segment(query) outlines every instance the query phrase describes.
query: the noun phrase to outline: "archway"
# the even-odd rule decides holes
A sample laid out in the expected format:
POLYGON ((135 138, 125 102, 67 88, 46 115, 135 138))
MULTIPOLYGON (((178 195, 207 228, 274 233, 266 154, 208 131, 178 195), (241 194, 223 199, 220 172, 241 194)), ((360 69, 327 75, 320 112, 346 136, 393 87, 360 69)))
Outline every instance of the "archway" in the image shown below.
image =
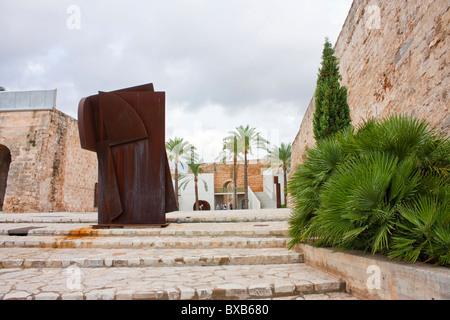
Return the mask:
MULTIPOLYGON (((199 206, 201 211, 207 211, 211 210, 211 206, 210 206, 209 202, 208 202, 204 200, 199 200, 199 206)), ((194 201, 193 209, 195 212, 195 203, 194 201)))
POLYGON ((0 145, 0 211, 4 210, 3 209, 3 204, 6 191, 7 181, 9 169, 11 161, 11 155, 10 151, 6 146, 2 145, 0 145))
POLYGON ((233 187, 233 183, 230 179, 229 181, 226 181, 223 186, 224 192, 228 192, 227 191, 232 189, 233 187))
POLYGON ((223 200, 227 210, 230 210, 230 203, 231 205, 234 201, 233 200, 234 195, 233 191, 234 189, 234 185, 233 181, 229 180, 230 181, 226 181, 223 186, 223 191, 224 195, 223 196, 223 200))

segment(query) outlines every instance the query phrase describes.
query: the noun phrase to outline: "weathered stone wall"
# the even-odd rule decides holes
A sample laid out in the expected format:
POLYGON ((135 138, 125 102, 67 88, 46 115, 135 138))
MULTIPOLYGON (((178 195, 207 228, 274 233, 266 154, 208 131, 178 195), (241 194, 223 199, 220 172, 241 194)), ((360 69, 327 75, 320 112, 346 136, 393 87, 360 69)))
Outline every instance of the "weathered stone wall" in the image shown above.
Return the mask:
MULTIPOLYGON (((203 164, 202 169, 204 173, 214 173, 214 189, 224 188, 228 182, 232 182, 231 183, 228 188, 232 188, 233 174, 233 162, 228 162, 224 163, 203 164)), ((251 160, 248 164, 248 184, 253 192, 263 192, 263 172, 267 169, 269 164, 265 161, 259 160, 251 160)), ((244 188, 244 163, 239 160, 237 168, 237 188, 244 188)))
MULTIPOLYGON (((349 87, 348 98, 353 123, 356 127, 365 119, 373 117, 381 118, 391 114, 408 114, 428 121, 435 128, 450 137, 450 114, 448 106, 448 92, 450 85, 448 64, 450 59, 448 38, 450 22, 450 3, 446 0, 429 0, 417 1, 397 0, 393 1, 355 0, 338 39, 335 45, 336 55, 339 59, 343 85, 349 87)), ((298 134, 293 144, 292 169, 301 163, 307 148, 315 145, 312 122, 315 106, 313 98, 305 114, 298 134)))
POLYGON ((337 252, 332 248, 317 248, 303 243, 294 248, 305 255, 305 263, 335 276, 346 282, 346 291, 361 299, 370 300, 449 300, 450 273, 446 267, 439 267, 419 262, 413 264, 395 261, 381 255, 375 255, 358 251, 347 251, 337 252))
POLYGON ((82 149, 80 143, 78 127, 78 121, 68 116, 67 121, 69 122, 67 127, 66 142, 67 144, 65 160, 65 178, 63 186, 63 200, 65 211, 91 211, 95 210, 94 205, 95 184, 98 180, 98 163, 96 153, 82 149))
POLYGON ((6 146, 11 154, 11 158, 3 207, 4 212, 42 212, 65 211, 92 211, 94 199, 94 186, 97 181, 97 161, 95 153, 91 153, 81 149, 79 143, 77 121, 62 112, 55 110, 47 111, 24 111, 0 112, 0 144, 6 146))

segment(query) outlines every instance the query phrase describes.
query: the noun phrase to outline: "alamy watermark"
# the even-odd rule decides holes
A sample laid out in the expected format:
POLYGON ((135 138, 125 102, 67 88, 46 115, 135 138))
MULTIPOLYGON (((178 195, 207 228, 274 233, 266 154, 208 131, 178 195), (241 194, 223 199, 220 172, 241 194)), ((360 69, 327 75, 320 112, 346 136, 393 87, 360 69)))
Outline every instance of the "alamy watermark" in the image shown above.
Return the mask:
POLYGON ((379 266, 375 265, 370 265, 367 269, 366 273, 371 275, 367 278, 366 284, 368 289, 371 290, 377 290, 381 289, 381 270, 379 266))
POLYGON ((66 281, 66 285, 69 290, 80 290, 82 289, 82 285, 81 280, 82 273, 81 269, 77 266, 71 266, 68 267, 65 271, 65 272, 67 276, 66 281))
POLYGON ((381 29, 381 10, 379 6, 375 5, 370 5, 365 7, 366 19, 366 27, 370 30, 377 30, 381 29))
POLYGON ((71 6, 67 7, 66 13, 70 15, 69 16, 66 21, 66 25, 69 30, 77 30, 81 29, 81 8, 77 5, 69 5, 71 6))

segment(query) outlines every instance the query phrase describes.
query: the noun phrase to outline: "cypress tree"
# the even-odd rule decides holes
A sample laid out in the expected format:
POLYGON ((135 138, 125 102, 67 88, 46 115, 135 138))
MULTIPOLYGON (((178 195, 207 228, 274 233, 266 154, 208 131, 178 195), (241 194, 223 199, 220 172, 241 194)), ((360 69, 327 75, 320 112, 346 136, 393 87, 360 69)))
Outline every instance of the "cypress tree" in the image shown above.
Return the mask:
POLYGON ((335 51, 326 37, 322 59, 322 65, 319 71, 315 96, 315 106, 316 106, 313 123, 315 139, 318 140, 325 138, 345 128, 351 123, 350 110, 347 101, 347 88, 340 85, 341 76, 339 72, 339 64, 337 59, 334 55, 335 51))

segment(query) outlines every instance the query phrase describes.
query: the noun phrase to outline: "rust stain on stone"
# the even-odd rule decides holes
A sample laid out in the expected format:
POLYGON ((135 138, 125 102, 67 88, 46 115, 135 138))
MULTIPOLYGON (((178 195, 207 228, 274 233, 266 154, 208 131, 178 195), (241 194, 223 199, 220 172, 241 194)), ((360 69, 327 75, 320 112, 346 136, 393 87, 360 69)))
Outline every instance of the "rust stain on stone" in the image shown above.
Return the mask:
POLYGON ((70 230, 69 233, 70 237, 78 237, 76 238, 85 237, 93 237, 98 236, 98 230, 96 230, 91 227, 84 227, 86 228, 81 228, 70 230))
POLYGON ((118 256, 127 254, 124 252, 120 252, 118 253, 114 253, 113 256, 118 256))
POLYGON ((76 243, 72 240, 79 240, 81 239, 86 240, 95 239, 99 232, 91 227, 84 227, 86 228, 81 228, 70 230, 68 236, 62 237, 55 241, 52 247, 55 248, 93 248, 93 241, 85 241, 81 243, 76 243))

